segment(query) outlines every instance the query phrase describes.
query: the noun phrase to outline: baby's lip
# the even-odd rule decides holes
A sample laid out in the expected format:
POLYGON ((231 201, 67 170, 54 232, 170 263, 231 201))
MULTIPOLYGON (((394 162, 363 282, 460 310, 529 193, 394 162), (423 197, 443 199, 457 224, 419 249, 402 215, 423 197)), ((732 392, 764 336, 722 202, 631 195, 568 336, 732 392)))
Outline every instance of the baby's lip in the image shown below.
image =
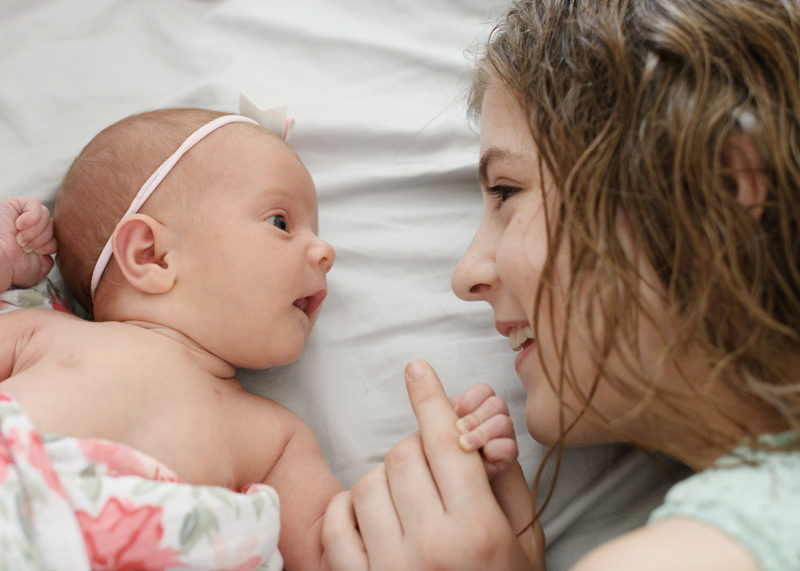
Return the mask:
POLYGON ((323 288, 312 294, 311 295, 299 298, 295 301, 293 305, 304 312, 309 318, 314 314, 321 305, 327 294, 327 290, 323 288))

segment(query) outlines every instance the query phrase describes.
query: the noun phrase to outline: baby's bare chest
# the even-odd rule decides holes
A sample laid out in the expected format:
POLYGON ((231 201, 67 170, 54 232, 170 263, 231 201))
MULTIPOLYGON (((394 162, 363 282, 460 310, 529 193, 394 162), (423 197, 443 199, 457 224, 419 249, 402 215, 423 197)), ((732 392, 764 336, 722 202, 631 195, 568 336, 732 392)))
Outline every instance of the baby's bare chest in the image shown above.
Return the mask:
POLYGON ((79 331, 50 340, 45 347, 30 346, 25 366, 3 384, 3 388, 20 402, 40 432, 85 438, 102 438, 122 443, 154 457, 178 473, 183 480, 198 483, 236 486, 242 461, 234 443, 241 439, 246 427, 232 414, 241 395, 240 389, 203 371, 185 352, 175 351, 171 345, 125 335, 113 330, 96 335, 79 331))

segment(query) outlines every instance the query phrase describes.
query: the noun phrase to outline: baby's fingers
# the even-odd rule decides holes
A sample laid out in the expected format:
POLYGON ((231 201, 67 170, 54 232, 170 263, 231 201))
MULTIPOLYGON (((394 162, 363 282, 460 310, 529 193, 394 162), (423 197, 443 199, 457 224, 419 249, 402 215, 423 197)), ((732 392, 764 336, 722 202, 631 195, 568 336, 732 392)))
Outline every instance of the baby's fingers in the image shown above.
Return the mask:
POLYGON ((486 471, 489 478, 493 478, 498 474, 504 471, 516 461, 518 456, 518 445, 515 438, 500 438, 490 440, 482 449, 482 454, 486 471))
POLYGON ((458 439, 459 444, 462 449, 467 452, 471 452, 479 449, 485 446, 491 441, 497 439, 511 439, 515 441, 515 436, 512 419, 507 414, 498 413, 484 421, 474 428, 470 430, 462 432, 458 439))
POLYGON ((17 233, 16 239, 18 243, 26 253, 36 252, 38 254, 54 254, 56 249, 52 220, 49 212, 45 206, 37 203, 18 216, 15 222, 17 233))
POLYGON ((473 430, 489 419, 497 415, 510 415, 506 402, 501 398, 495 395, 489 386, 488 390, 492 392, 476 405, 467 400, 470 396, 470 392, 474 389, 479 389, 483 385, 479 385, 466 392, 456 410, 457 414, 461 417, 457 422, 457 429, 463 434, 473 430), (472 407, 468 409, 468 403, 472 407))

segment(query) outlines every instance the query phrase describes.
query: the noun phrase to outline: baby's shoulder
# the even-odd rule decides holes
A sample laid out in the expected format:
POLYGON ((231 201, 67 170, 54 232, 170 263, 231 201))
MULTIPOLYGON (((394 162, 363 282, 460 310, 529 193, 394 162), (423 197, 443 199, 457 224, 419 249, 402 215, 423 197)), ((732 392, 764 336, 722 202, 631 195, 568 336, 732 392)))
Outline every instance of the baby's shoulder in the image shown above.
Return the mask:
POLYGON ((230 401, 230 410, 247 417, 247 421, 242 423, 255 429, 265 429, 274 431, 279 428, 294 431, 296 424, 305 424, 299 416, 283 405, 271 399, 250 392, 242 388, 233 393, 233 397, 230 401))
POLYGON ((235 398, 229 401, 227 411, 230 418, 236 419, 234 423, 243 437, 246 433, 248 438, 256 437, 264 441, 268 441, 278 449, 282 449, 287 443, 293 440, 301 441, 307 439, 315 440, 307 423, 298 415, 280 403, 259 395, 254 394, 242 389, 235 398))
POLYGON ((33 363, 40 361, 47 353, 55 340, 69 335, 68 329, 82 320, 68 314, 48 309, 19 309, 11 312, 0 314, 0 376, 5 379, 14 372, 25 368, 33 363))
POLYGON ((6 340, 10 336, 26 335, 30 337, 37 336, 55 335, 62 331, 78 327, 82 327, 85 321, 73 315, 64 312, 47 309, 29 308, 0 314, 0 336, 6 340))

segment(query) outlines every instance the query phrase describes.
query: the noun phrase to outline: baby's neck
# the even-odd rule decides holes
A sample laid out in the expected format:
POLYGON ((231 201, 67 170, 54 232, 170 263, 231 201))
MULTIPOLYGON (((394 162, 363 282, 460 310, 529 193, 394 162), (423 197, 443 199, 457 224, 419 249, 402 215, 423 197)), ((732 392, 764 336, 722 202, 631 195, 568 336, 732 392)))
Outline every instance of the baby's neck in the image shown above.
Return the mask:
POLYGON ((175 342, 181 346, 189 353, 199 366, 210 374, 221 379, 230 379, 234 377, 236 368, 232 365, 203 347, 186 334, 162 324, 139 320, 124 320, 120 322, 141 328, 153 333, 161 335, 175 342))

